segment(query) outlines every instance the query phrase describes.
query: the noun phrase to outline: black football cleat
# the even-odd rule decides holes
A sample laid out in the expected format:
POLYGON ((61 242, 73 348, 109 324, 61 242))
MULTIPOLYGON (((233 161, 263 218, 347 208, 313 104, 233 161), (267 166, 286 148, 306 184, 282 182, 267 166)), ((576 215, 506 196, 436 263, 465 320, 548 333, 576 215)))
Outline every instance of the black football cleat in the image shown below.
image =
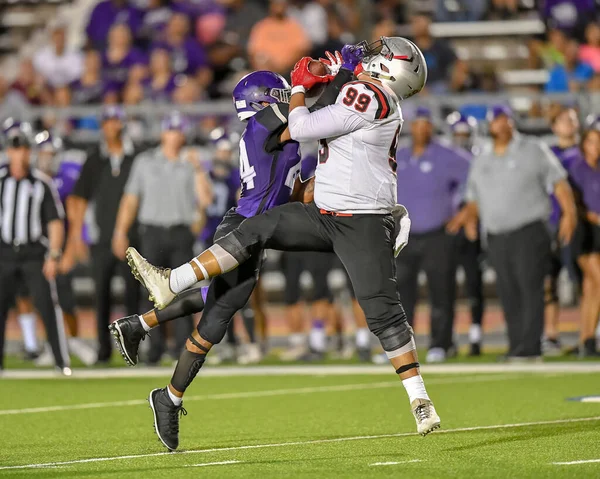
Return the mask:
POLYGON ((168 395, 166 388, 152 390, 149 396, 148 400, 154 416, 154 429, 159 439, 168 450, 175 451, 179 444, 179 419, 180 415, 187 415, 187 411, 181 406, 175 406, 168 395))
POLYGON ((134 315, 119 319, 109 325, 109 329, 114 337, 118 349, 126 362, 130 366, 135 366, 138 362, 138 352, 140 343, 148 333, 143 327, 138 316, 134 315))

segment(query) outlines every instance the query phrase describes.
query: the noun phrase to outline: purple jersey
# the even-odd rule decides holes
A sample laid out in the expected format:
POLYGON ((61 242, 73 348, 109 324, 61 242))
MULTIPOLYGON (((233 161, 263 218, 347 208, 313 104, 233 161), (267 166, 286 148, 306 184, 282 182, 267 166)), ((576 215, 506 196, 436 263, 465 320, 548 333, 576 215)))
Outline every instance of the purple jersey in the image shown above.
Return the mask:
MULTIPOLYGON (((551 147, 552 152, 555 154, 567 172, 570 172, 571 166, 583 158, 580 148, 576 145, 566 148, 562 148, 557 145, 551 147)), ((561 208, 556 198, 553 194, 551 195, 552 209, 550 220, 551 225, 557 225, 560 219, 561 213, 561 208)))
POLYGON ((267 107, 250 118, 240 141, 240 176, 242 184, 241 196, 238 203, 237 212, 247 218, 288 202, 297 176, 300 172, 300 162, 299 143, 291 141, 280 146, 277 136, 287 122, 280 112, 276 113, 272 107, 267 107))
POLYGON ((144 92, 144 98, 152 100, 153 103, 166 103, 170 102, 173 93, 177 87, 177 75, 172 75, 163 87, 155 88, 152 84, 152 78, 149 78, 142 81, 142 85, 144 92))
POLYGON ((102 54, 102 63, 104 74, 104 79, 111 88, 120 89, 124 86, 128 78, 130 68, 139 64, 144 65, 149 62, 143 52, 135 48, 131 48, 127 55, 118 62, 114 63, 109 60, 107 53, 102 54))
POLYGON ((206 223, 201 235, 201 239, 206 243, 211 243, 217 228, 221 222, 226 212, 237 204, 237 194, 240 187, 240 171, 236 168, 232 168, 228 175, 224 177, 215 175, 213 170, 209 171, 209 176, 211 180, 213 193, 213 203, 206 208, 206 223))
POLYGON ((573 163, 569 171, 573 185, 579 192, 586 210, 600 215, 600 167, 593 168, 583 158, 573 163))
POLYGON ((76 80, 69 85, 71 93, 72 104, 76 105, 97 104, 102 103, 103 97, 107 91, 107 87, 103 81, 101 80, 92 85, 83 85, 80 80, 76 80))
POLYGON ((187 38, 181 46, 174 46, 166 42, 160 42, 153 45, 153 48, 160 48, 168 51, 170 54, 173 72, 182 73, 194 75, 198 69, 208 66, 208 60, 203 47, 194 38, 187 38))
POLYGON ((85 154, 77 150, 68 150, 62 156, 60 165, 57 172, 53 178, 54 185, 56 186, 61 201, 64 205, 67 197, 71 194, 80 175, 83 163, 85 160, 85 154))
POLYGON ((92 12, 86 28, 86 33, 91 42, 96 48, 100 48, 104 46, 106 42, 110 28, 115 24, 124 23, 128 25, 134 37, 142 22, 142 12, 124 2, 124 6, 118 6, 110 0, 105 0, 97 4, 94 8, 92 12))

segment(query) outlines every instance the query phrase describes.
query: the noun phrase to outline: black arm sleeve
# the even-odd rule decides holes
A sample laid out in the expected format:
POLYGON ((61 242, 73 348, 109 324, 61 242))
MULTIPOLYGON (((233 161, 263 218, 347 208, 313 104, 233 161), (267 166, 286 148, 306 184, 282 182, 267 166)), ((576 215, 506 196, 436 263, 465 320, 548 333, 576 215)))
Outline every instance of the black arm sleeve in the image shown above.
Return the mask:
POLYGON ((353 72, 342 68, 326 88, 315 104, 309 108, 310 113, 316 111, 324 107, 335 103, 341 90, 345 84, 355 79, 353 72))
POLYGON ((269 106, 258 112, 255 116, 256 121, 257 121, 270 132, 265 142, 264 148, 267 153, 272 153, 281 147, 280 138, 281 134, 287 126, 287 120, 289 112, 289 104, 283 103, 277 103, 269 106))

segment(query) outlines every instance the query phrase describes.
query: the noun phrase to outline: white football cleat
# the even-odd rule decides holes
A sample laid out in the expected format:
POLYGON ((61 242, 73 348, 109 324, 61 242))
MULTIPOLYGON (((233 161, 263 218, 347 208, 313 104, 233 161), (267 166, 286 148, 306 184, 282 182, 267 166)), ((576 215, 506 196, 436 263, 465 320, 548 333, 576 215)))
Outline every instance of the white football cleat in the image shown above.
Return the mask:
POLYGON ((440 428, 441 421, 431 401, 427 399, 416 398, 411 404, 412 411, 416 421, 418 433, 424 436, 436 429, 440 428))
POLYGON ((171 303, 177 295, 171 291, 169 281, 171 269, 165 268, 160 268, 152 265, 143 257, 139 253, 135 248, 129 247, 126 252, 127 261, 135 278, 146 288, 149 294, 149 298, 159 310, 163 309, 171 303))

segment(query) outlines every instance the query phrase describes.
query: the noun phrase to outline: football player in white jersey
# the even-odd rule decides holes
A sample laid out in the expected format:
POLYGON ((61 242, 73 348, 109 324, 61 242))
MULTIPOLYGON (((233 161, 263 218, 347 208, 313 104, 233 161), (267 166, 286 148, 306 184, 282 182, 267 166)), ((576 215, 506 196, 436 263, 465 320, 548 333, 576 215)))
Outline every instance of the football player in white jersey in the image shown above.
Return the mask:
MULTIPOLYGON (((296 202, 274 208, 263 214, 247 219, 237 228, 191 261, 173 270, 159 268, 150 264, 133 249, 128 249, 128 259, 134 274, 148 290, 158 309, 165 307, 180 293, 199 281, 219 275, 236 268, 250 257, 250 251, 256 247, 295 251, 334 251, 346 268, 370 329, 377 337, 406 389, 419 434, 425 435, 440 426, 440 419, 427 393, 420 373, 413 332, 408 324, 396 288, 394 256, 397 249, 394 243, 396 199, 395 151, 402 122, 399 102, 419 92, 426 82, 427 68, 422 52, 409 40, 398 37, 382 37, 379 42, 361 45, 362 69, 357 81, 346 84, 334 104, 312 113, 305 107, 305 92, 327 78, 316 76, 309 71, 310 58, 304 58, 297 63, 292 74, 293 87, 288 124, 290 139, 297 141, 320 141, 321 147, 313 202, 307 204, 296 202)), ((201 346, 196 353, 205 354, 213 345, 199 335, 193 338, 201 346)))

